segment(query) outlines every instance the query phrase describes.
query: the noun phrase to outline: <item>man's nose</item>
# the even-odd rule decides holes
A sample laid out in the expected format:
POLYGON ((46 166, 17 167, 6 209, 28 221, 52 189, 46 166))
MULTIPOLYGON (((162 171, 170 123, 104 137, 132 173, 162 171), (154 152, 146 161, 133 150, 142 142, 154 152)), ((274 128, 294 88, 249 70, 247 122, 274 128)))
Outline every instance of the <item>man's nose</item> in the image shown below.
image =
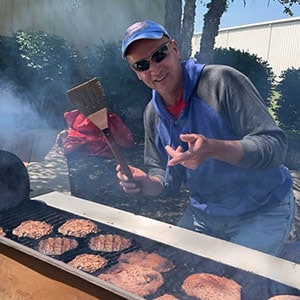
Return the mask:
POLYGON ((159 71, 161 67, 161 62, 156 62, 152 60, 150 60, 149 70, 155 72, 159 71))

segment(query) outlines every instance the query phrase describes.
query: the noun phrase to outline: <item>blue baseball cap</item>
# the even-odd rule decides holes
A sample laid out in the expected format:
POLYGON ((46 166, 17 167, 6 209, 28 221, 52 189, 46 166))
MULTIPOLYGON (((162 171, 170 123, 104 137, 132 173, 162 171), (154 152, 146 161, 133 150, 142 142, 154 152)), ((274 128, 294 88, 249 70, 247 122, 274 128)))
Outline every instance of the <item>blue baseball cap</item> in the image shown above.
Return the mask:
POLYGON ((135 23, 129 27, 127 29, 123 37, 122 44, 122 57, 125 58, 127 47, 135 41, 142 39, 159 39, 163 37, 164 35, 170 38, 169 34, 168 33, 164 27, 159 24, 155 22, 150 20, 145 20, 147 21, 139 22, 135 23))

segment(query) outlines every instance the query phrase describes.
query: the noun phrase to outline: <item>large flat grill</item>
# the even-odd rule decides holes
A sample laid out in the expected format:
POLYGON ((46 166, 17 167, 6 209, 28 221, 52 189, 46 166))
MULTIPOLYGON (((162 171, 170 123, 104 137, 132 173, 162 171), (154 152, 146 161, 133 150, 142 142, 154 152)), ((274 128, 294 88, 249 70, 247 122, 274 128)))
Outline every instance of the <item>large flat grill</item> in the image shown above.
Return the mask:
MULTIPOLYGON (((171 293, 181 299, 193 299, 186 296, 181 289, 182 282, 188 275, 198 272, 205 272, 227 277, 233 279, 242 286, 242 300, 264 299, 279 294, 287 294, 300 295, 300 266, 259 252, 195 233, 160 222, 73 197, 64 195, 54 192, 33 199, 22 205, 16 210, 10 211, 0 216, 0 226, 6 230, 6 237, 0 239, 6 243, 12 240, 11 248, 17 243, 29 248, 35 250, 38 241, 26 238, 18 238, 12 234, 12 229, 19 225, 24 220, 41 220, 50 223, 54 229, 53 235, 58 236, 57 228, 70 218, 83 217, 94 220, 103 233, 119 234, 132 240, 132 246, 126 252, 140 249, 149 252, 155 252, 173 261, 176 268, 163 274, 166 283, 157 292, 145 299, 152 299, 165 293, 171 293), (272 264, 272 269, 268 271, 270 267, 268 264, 272 264)), ((48 257, 52 264, 57 261, 60 268, 70 269, 66 263, 81 253, 95 253, 86 246, 90 236, 78 239, 79 247, 60 256, 48 257)), ((87 280, 98 275, 109 267, 116 263, 121 252, 107 253, 97 253, 108 259, 108 264, 105 268, 85 277, 87 280)), ((96 278, 100 285, 102 280, 96 278)), ((43 255, 36 253, 44 259, 43 255)), ((78 270, 79 274, 84 272, 78 270)))

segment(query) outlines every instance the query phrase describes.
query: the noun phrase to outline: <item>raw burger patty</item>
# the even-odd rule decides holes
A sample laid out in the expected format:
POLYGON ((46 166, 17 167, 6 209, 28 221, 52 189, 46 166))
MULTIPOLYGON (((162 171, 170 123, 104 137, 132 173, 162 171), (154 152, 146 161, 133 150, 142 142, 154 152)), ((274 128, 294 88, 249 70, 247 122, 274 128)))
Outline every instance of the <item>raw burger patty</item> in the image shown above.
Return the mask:
POLYGON ((85 219, 69 219, 62 225, 58 228, 58 232, 62 234, 67 236, 82 237, 86 236, 87 234, 94 233, 98 231, 98 227, 97 226, 93 221, 85 219))
POLYGON ((51 238, 44 239, 40 241, 39 242, 37 248, 38 251, 46 255, 60 255, 70 250, 77 248, 78 244, 78 243, 75 239, 63 237, 49 237, 51 238))
POLYGON ((43 236, 52 233, 53 229, 52 225, 49 224, 44 221, 40 221, 29 220, 22 222, 20 225, 13 229, 12 233, 15 235, 19 237, 26 237, 36 239, 38 239, 43 236))
POLYGON ((210 299, 219 300, 241 300, 241 286, 234 281, 230 279, 211 274, 205 273, 197 273, 189 276, 185 279, 182 285, 182 288, 188 296, 196 297, 202 300, 212 300, 210 299))
POLYGON ((77 255, 74 259, 67 263, 70 265, 76 268, 90 273, 94 272, 99 269, 103 268, 106 264, 107 260, 99 255, 89 254, 79 254, 81 255, 77 255))
POLYGON ((142 297, 155 293, 158 289, 164 282, 163 276, 158 272, 150 268, 147 268, 136 265, 130 264, 120 263, 115 266, 111 268, 106 272, 98 276, 99 278, 104 280, 119 287, 132 293, 138 295, 142 297))
POLYGON ((130 239, 118 235, 108 234, 101 234, 103 235, 99 235, 92 237, 89 241, 89 248, 95 251, 101 251, 108 252, 121 251, 131 246, 132 243, 130 239))
POLYGON ((123 263, 125 263, 138 264, 139 266, 152 268, 153 269, 159 272, 165 272, 169 271, 174 268, 174 267, 173 263, 169 260, 155 253, 150 253, 143 251, 136 251, 134 252, 124 253, 120 255, 119 261, 123 263))

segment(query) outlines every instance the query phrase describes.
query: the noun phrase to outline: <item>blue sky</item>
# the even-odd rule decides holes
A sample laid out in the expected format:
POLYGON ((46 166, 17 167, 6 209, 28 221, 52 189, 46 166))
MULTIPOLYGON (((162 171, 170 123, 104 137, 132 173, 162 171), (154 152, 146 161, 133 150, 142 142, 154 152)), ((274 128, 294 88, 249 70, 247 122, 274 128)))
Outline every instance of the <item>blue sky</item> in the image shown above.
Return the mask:
MULTIPOLYGON (((273 1, 273 0, 246 0, 246 6, 243 5, 243 0, 234 0, 234 2, 229 5, 228 11, 224 13, 221 19, 220 28, 225 28, 237 26, 281 19, 290 18, 289 15, 283 13, 283 6, 279 4, 277 0, 273 1)), ((203 15, 206 13, 207 9, 201 5, 200 1, 196 1, 197 4, 195 22, 195 32, 202 32, 203 22, 203 15)), ((295 4, 291 7, 294 14, 293 18, 294 17, 300 17, 300 5, 295 4)))

